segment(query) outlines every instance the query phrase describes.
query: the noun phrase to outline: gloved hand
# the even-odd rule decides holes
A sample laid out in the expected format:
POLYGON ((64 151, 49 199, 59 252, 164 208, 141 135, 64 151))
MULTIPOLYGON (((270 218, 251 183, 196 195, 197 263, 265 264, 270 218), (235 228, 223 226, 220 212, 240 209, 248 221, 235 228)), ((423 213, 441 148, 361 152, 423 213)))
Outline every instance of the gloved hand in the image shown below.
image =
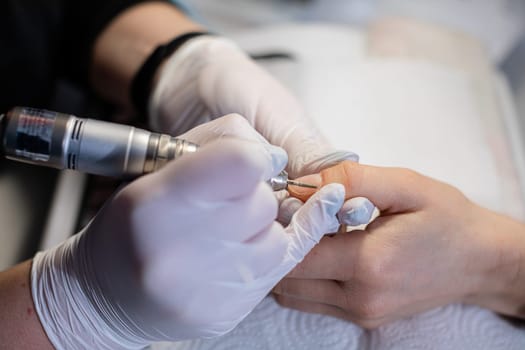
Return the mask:
MULTIPOLYGON (((227 39, 213 36, 201 36, 191 40, 180 48, 168 59, 160 73, 160 77, 151 95, 149 112, 151 126, 157 130, 175 135, 227 113, 239 113, 272 144, 282 147, 287 151, 289 158, 287 170, 291 178, 317 173, 324 169, 346 160, 358 161, 358 157, 355 153, 335 150, 310 120, 305 117, 306 113, 289 91, 245 54, 237 45, 227 39)), ((373 206, 369 201, 362 200, 347 202, 340 218, 357 217, 349 212, 369 212, 363 209, 373 206)), ((301 203, 292 198, 280 202, 281 218, 285 217, 289 219, 301 203)), ((367 223, 371 216, 371 211, 369 217, 359 216, 360 221, 343 221, 342 223, 356 225, 367 223)))
POLYGON ((300 105, 290 92, 260 67, 232 42, 224 38, 212 36, 200 36, 189 41, 180 48, 169 58, 160 72, 160 77, 154 88, 150 101, 149 114, 152 127, 160 131, 177 135, 195 126, 228 113, 238 113, 246 118, 253 127, 272 144, 283 148, 288 152, 289 160, 287 169, 291 178, 312 174, 345 160, 358 161, 357 154, 345 151, 336 151, 306 117, 300 105))
MULTIPOLYGON (((203 145, 197 153, 181 157, 156 173, 145 176, 131 183, 112 199, 83 231, 52 250, 37 254, 32 265, 32 294, 36 310, 49 339, 57 349, 91 348, 102 349, 138 349, 154 341, 175 340, 222 335, 235 327, 284 276, 303 258, 325 233, 335 230, 338 224, 335 215, 343 203, 344 189, 341 185, 328 185, 312 197, 294 216, 291 224, 285 229, 275 222, 277 203, 270 188, 264 180, 279 173, 287 162, 283 150, 258 142, 223 139, 203 145)), ((213 136, 206 135, 206 126, 201 126, 195 135, 188 133, 185 137, 202 143, 213 136)), ((210 126, 216 135, 221 135, 219 124, 221 119, 210 126)), ((239 118, 229 116, 230 122, 239 118)))

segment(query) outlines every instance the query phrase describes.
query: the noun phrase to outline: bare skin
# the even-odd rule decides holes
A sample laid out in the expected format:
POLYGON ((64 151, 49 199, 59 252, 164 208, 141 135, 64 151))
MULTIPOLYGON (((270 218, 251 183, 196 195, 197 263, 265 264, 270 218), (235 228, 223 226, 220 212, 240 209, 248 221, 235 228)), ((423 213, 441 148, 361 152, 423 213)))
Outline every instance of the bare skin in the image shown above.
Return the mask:
POLYGON ((140 67, 157 46, 161 45, 184 33, 195 31, 203 31, 202 27, 191 20, 173 6, 160 2, 150 2, 133 6, 115 18, 96 40, 93 53, 93 63, 91 73, 91 81, 96 91, 103 97, 126 109, 130 110, 129 89, 133 78, 140 67))
POLYGON ((38 318, 31 295, 30 286, 30 275, 31 261, 26 261, 6 271, 0 273, 0 316, 0 324, 2 324, 0 332, 0 344, 10 349, 40 349, 44 350, 53 348, 47 338, 38 318))
MULTIPOLYGON (((94 88, 101 96, 112 102, 125 108, 131 109, 128 94, 132 79, 142 64, 153 50, 158 46, 181 34, 192 31, 203 30, 200 26, 190 20, 181 12, 169 4, 158 2, 149 2, 131 7, 117 16, 100 35, 95 42, 91 72, 91 80, 94 88)), ((0 344, 10 349, 54 349, 41 325, 35 310, 31 296, 30 281, 30 274, 31 262, 27 261, 8 270, 0 273, 0 340, 0 344)))
MULTIPOLYGON (((274 292, 279 303, 284 306, 310 312, 325 314, 352 321, 366 328, 372 328, 440 306, 458 302, 473 304, 510 316, 525 319, 525 225, 502 215, 490 211, 471 202, 456 188, 405 169, 373 167, 346 162, 317 174, 305 177, 298 180, 320 185, 332 182, 345 184, 347 198, 360 196, 369 198, 381 211, 381 216, 364 230, 324 238, 294 270, 274 288, 274 292)), ((304 200, 312 193, 308 189, 292 188, 292 194, 304 200)))

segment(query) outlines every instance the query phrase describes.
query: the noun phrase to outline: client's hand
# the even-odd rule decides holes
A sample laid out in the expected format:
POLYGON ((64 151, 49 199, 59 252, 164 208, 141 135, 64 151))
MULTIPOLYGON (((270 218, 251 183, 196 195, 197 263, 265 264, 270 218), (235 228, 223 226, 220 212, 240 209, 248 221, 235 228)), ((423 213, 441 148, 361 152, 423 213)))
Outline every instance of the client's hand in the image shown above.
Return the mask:
MULTIPOLYGON (((224 139, 207 143, 194 154, 184 155, 156 173, 145 176, 131 183, 118 193, 83 231, 54 249, 39 254, 33 259, 32 276, 32 295, 41 323, 54 346, 60 349, 88 348, 99 349, 139 349, 155 341, 217 336, 231 330, 263 299, 275 284, 296 266, 325 233, 335 229, 337 224, 336 214, 344 200, 344 188, 334 183, 321 189, 297 212, 289 226, 284 228, 274 221, 277 214, 277 201, 265 180, 278 174, 286 164, 287 158, 284 150, 260 142, 260 135, 249 141, 224 139)), ((230 116, 199 127, 183 137, 202 144, 225 134, 224 125, 233 126, 229 132, 250 140, 248 124, 238 116, 230 116)))
MULTIPOLYGON (((523 258, 525 254, 525 232, 524 225, 475 205, 455 188, 408 170, 367 166, 346 162, 313 176, 302 178, 305 182, 321 184, 339 182, 345 185, 347 197, 364 196, 374 202, 382 214, 363 231, 356 231, 324 238, 300 264, 273 290, 280 305, 309 312, 322 313, 349 320, 367 328, 371 328, 439 306, 456 302, 472 303, 509 315, 524 316, 525 291, 525 274, 523 258)), ((302 189, 296 196, 305 199, 312 193, 302 189)))

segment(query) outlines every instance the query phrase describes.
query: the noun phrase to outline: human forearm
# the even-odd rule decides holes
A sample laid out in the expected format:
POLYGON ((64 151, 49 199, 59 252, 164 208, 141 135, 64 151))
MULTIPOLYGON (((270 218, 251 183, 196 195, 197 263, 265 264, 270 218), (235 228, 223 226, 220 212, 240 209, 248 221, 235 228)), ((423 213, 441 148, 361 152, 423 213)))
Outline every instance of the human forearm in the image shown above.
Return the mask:
POLYGON ((124 107, 130 107, 129 94, 130 84, 135 74, 146 59, 158 45, 163 44, 177 36, 187 32, 203 30, 200 26, 184 15, 180 10, 169 4, 162 2, 147 2, 129 8, 114 19, 104 31, 100 34, 95 42, 93 53, 93 61, 91 69, 91 81, 96 91, 105 98, 124 107))
POLYGON ((465 302, 481 306, 506 315, 525 319, 525 224, 483 208, 477 208, 480 220, 473 225, 472 231, 483 238, 479 242, 485 242, 480 251, 479 261, 486 264, 478 264, 482 267, 480 273, 481 279, 481 284, 476 293, 465 297, 465 302))
POLYGON ((16 349, 53 349, 41 325, 35 310, 30 290, 30 277, 31 261, 27 261, 16 266, 6 271, 0 273, 0 325, 0 343, 2 347, 16 349))

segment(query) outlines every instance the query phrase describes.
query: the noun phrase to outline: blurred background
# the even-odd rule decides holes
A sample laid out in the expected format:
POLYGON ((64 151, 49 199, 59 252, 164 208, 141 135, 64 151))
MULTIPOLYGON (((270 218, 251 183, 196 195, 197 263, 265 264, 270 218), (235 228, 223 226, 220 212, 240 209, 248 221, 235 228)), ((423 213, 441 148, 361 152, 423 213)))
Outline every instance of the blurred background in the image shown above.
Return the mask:
POLYGON ((386 17, 405 17, 433 23, 470 34, 483 42, 496 62, 502 63, 523 36, 525 28, 525 2, 518 0, 422 0, 417 1, 401 0, 223 0, 219 1, 207 0, 185 0, 187 4, 196 11, 197 15, 211 27, 225 34, 230 34, 242 30, 285 23, 292 21, 340 23, 364 28, 373 21, 386 17))
POLYGON ((522 69, 525 64, 525 0, 421 0, 417 1, 401 0, 223 0, 219 1, 207 0, 187 0, 186 2, 203 22, 219 32, 228 35, 255 28, 294 22, 324 22, 350 25, 362 29, 381 18, 390 17, 412 18, 437 25, 470 35, 480 41, 495 64, 502 68, 509 79, 516 94, 521 113, 525 113, 525 91, 524 87, 525 69, 522 69))

